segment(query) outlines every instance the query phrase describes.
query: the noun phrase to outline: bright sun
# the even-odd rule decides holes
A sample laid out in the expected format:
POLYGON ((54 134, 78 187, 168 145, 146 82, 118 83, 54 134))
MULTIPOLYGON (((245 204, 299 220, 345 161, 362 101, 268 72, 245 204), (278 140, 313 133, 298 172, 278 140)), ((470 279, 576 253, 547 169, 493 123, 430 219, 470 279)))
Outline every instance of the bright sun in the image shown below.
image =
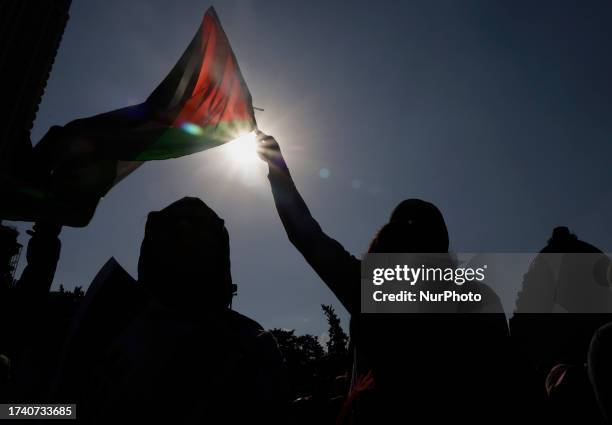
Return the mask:
POLYGON ((255 132, 251 131, 228 143, 226 145, 225 153, 229 161, 230 161, 235 165, 243 170, 257 166, 259 161, 256 150, 256 139, 255 132))
POLYGON ((262 173, 265 167, 264 163, 259 159, 257 152, 257 145, 255 131, 251 131, 225 144, 218 149, 223 150, 224 162, 225 171, 229 173, 232 177, 236 178, 244 184, 248 186, 258 186, 262 180, 262 173))

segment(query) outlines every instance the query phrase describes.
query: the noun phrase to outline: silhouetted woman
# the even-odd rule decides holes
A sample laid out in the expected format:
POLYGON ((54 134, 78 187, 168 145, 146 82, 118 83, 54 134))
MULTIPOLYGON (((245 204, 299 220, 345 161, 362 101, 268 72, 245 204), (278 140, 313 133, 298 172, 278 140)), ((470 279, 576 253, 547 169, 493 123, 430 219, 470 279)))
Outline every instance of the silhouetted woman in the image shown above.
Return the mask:
MULTIPOLYGON (((508 328, 503 314, 360 314, 360 260, 349 253, 336 241, 324 233, 297 190, 275 138, 258 132, 259 156, 269 164, 269 180, 278 213, 291 242, 351 314, 351 340, 355 355, 353 388, 371 388, 367 397, 352 397, 352 422, 378 421, 387 423, 425 418, 428 424, 444 420, 498 423, 507 419, 513 406, 508 406, 505 393, 511 386, 503 371, 510 369, 503 359, 507 353, 508 328)), ((409 199, 400 203, 391 214, 389 222, 382 227, 372 241, 369 252, 448 253, 449 237, 442 214, 433 204, 417 199, 409 199)))

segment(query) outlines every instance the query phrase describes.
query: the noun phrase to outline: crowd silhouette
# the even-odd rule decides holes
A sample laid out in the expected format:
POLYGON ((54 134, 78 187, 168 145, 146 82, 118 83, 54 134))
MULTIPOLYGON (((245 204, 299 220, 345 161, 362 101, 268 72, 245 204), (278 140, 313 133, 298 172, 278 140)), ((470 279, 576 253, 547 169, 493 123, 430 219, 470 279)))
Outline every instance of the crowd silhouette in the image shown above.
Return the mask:
MULTIPOLYGON (((508 322, 497 297, 487 315, 470 312, 405 314, 362 314, 360 306, 360 260, 323 232, 297 190, 276 139, 258 131, 258 154, 269 166, 269 179, 275 205, 290 241, 350 314, 350 333, 346 335, 332 306, 322 306, 329 325, 329 340, 324 344, 315 337, 281 329, 265 330, 256 322, 231 308, 236 289, 231 276, 230 237, 222 219, 199 198, 184 198, 148 215, 138 265, 138 277, 135 281, 113 258, 106 263, 84 294, 83 290, 49 292, 61 250, 60 225, 40 221, 33 226, 27 248, 27 265, 18 280, 10 279, 10 259, 16 251, 3 248, 3 282, 1 304, 3 331, 0 343, 0 398, 7 402, 76 402, 79 423, 282 423, 313 424, 416 423, 610 423, 612 403, 610 285, 612 274, 610 260, 598 248, 580 240, 565 227, 554 228, 552 236, 525 274, 513 317, 508 322), (571 253, 597 254, 595 261, 578 263, 571 253), (548 254, 559 255, 557 268, 550 267, 548 254), (598 303, 597 314, 587 313, 583 306, 598 303)), ((440 253, 450 264, 449 236, 443 215, 433 203, 409 198, 398 205, 371 241, 368 253, 440 253)), ((8 239, 17 237, 7 230, 8 239)))
MULTIPOLYGON (((488 302, 476 310, 449 304, 447 313, 425 308, 418 314, 363 314, 360 303, 361 258, 352 255, 322 231, 297 189, 276 139, 258 131, 259 155, 269 166, 269 182, 278 214, 290 241, 351 315, 347 336, 332 306, 321 306, 329 326, 327 340, 285 329, 267 329, 231 308, 237 292, 231 274, 230 235, 221 218, 199 198, 184 198, 148 215, 135 280, 111 257, 86 288, 50 290, 61 251, 61 226, 48 218, 34 223, 22 256, 16 229, 0 224, 0 403, 75 403, 77 424, 153 423, 188 424, 202 423, 327 424, 547 423, 612 424, 612 265, 608 256, 564 227, 543 230, 551 236, 516 283, 521 285, 512 311, 505 310, 491 280, 480 286, 488 302), (17 259, 25 257, 26 267, 16 276, 17 259)), ((447 19, 454 11, 443 7, 441 22, 427 12, 426 34, 409 25, 425 55, 409 55, 419 60, 444 54, 457 63, 458 74, 475 74, 474 79, 439 79, 421 81, 418 76, 431 65, 445 70, 450 62, 424 61, 416 70, 415 88, 435 81, 439 92, 458 97, 463 91, 478 94, 486 119, 506 113, 511 126, 518 122, 538 137, 551 122, 573 138, 573 130, 588 126, 605 133, 598 117, 606 91, 606 10, 590 6, 582 9, 560 5, 509 9, 505 3, 492 17, 481 4, 467 39, 462 38, 460 22, 447 19), (529 97, 532 107, 515 116, 519 97, 506 99, 509 89, 529 97), (504 51, 504 56, 488 56, 487 49, 467 48, 481 31, 489 50, 504 51), (492 104, 486 89, 492 82, 520 80, 530 89, 523 93, 519 84, 495 86, 492 104), (503 64, 502 80, 489 80, 489 71, 503 64), (471 90, 484 74, 483 93, 471 90), (540 82, 541 96, 533 96, 532 81, 540 82), (462 60, 477 55, 478 67, 462 60), (547 59, 535 62, 522 59, 531 56, 547 59), (505 38, 504 29, 521 37, 505 38), (526 120, 540 109, 550 111, 526 120), (572 107, 555 109, 553 103, 572 107), (430 33, 436 43, 427 45, 430 33), (565 84, 571 78, 581 85, 565 84), (515 23, 499 19, 504 14, 515 23), (568 127, 564 117, 576 124, 568 127)), ((2 94, 9 111, 0 116, 0 172, 3 209, 16 206, 39 212, 38 207, 49 208, 50 197, 32 197, 32 191, 16 190, 18 184, 59 177, 43 173, 30 137, 32 128, 68 20, 71 1, 33 2, 3 0, 0 29, 2 94)), ((410 198, 399 203, 372 239, 367 253, 435 253, 439 262, 452 267, 458 261, 449 250, 451 239, 442 212, 430 202, 410 198)), ((391 75, 378 54, 381 41, 397 56, 396 33, 372 34, 373 44, 357 42, 359 57, 370 47, 375 68, 364 67, 364 76, 379 67, 382 76, 391 75)), ((93 213, 99 198, 67 191, 63 213, 93 213)), ((551 177, 575 176, 544 143, 539 152, 564 171, 551 177)), ((103 162, 104 192, 113 185, 117 165, 103 162)), ((377 24, 379 16, 368 9, 367 21, 349 13, 359 23, 377 24)), ((384 96, 372 99, 390 107, 384 86, 376 87, 384 96)), ((51 142, 61 128, 53 127, 43 141, 51 142)), ((64 182, 79 184, 82 180, 69 173, 64 182)), ((563 151, 570 139, 555 140, 563 151)), ((581 137, 605 141, 586 131, 581 137)), ((393 62, 393 72, 402 71, 402 64, 393 62)), ((148 23, 155 11, 146 7, 148 23)), ((129 33, 118 33, 122 40, 130 40, 129 33)), ((391 13, 407 22, 395 7, 391 13)), ((593 145, 603 159, 602 145, 593 145)), ((352 11, 342 6, 340 17, 352 11)), ((587 180, 600 175, 585 173, 587 180)), ((284 15, 273 13, 276 22, 284 15)))

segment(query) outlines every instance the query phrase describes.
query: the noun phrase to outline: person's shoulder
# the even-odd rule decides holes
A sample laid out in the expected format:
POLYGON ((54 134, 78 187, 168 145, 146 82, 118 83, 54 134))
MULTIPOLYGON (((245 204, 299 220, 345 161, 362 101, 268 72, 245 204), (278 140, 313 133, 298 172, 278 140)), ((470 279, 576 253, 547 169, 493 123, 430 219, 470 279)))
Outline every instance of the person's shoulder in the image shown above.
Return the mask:
POLYGON ((256 321, 234 310, 228 310, 227 316, 232 323, 237 326, 243 327, 247 329, 264 331, 263 327, 256 321))
POLYGON ((278 348, 276 341, 271 333, 267 331, 256 321, 244 315, 233 310, 228 310, 228 317, 230 325, 234 332, 239 335, 243 341, 253 343, 262 348, 277 350, 278 348))

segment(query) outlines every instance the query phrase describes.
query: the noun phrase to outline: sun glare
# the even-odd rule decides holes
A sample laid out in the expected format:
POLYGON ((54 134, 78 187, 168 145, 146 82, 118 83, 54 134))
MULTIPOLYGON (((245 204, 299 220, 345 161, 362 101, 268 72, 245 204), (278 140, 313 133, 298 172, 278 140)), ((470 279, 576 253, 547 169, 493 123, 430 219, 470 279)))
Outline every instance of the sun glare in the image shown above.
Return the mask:
POLYGON ((253 131, 243 135, 238 138, 231 141, 227 144, 225 152, 229 160, 239 167, 243 168, 256 166, 259 161, 256 150, 256 139, 255 132, 253 131))
POLYGON ((242 135, 219 148, 223 150, 224 162, 225 171, 235 178, 237 178, 244 184, 248 186, 255 186, 260 184, 262 179, 262 170, 265 169, 264 163, 259 159, 257 152, 257 144, 255 130, 242 135))

